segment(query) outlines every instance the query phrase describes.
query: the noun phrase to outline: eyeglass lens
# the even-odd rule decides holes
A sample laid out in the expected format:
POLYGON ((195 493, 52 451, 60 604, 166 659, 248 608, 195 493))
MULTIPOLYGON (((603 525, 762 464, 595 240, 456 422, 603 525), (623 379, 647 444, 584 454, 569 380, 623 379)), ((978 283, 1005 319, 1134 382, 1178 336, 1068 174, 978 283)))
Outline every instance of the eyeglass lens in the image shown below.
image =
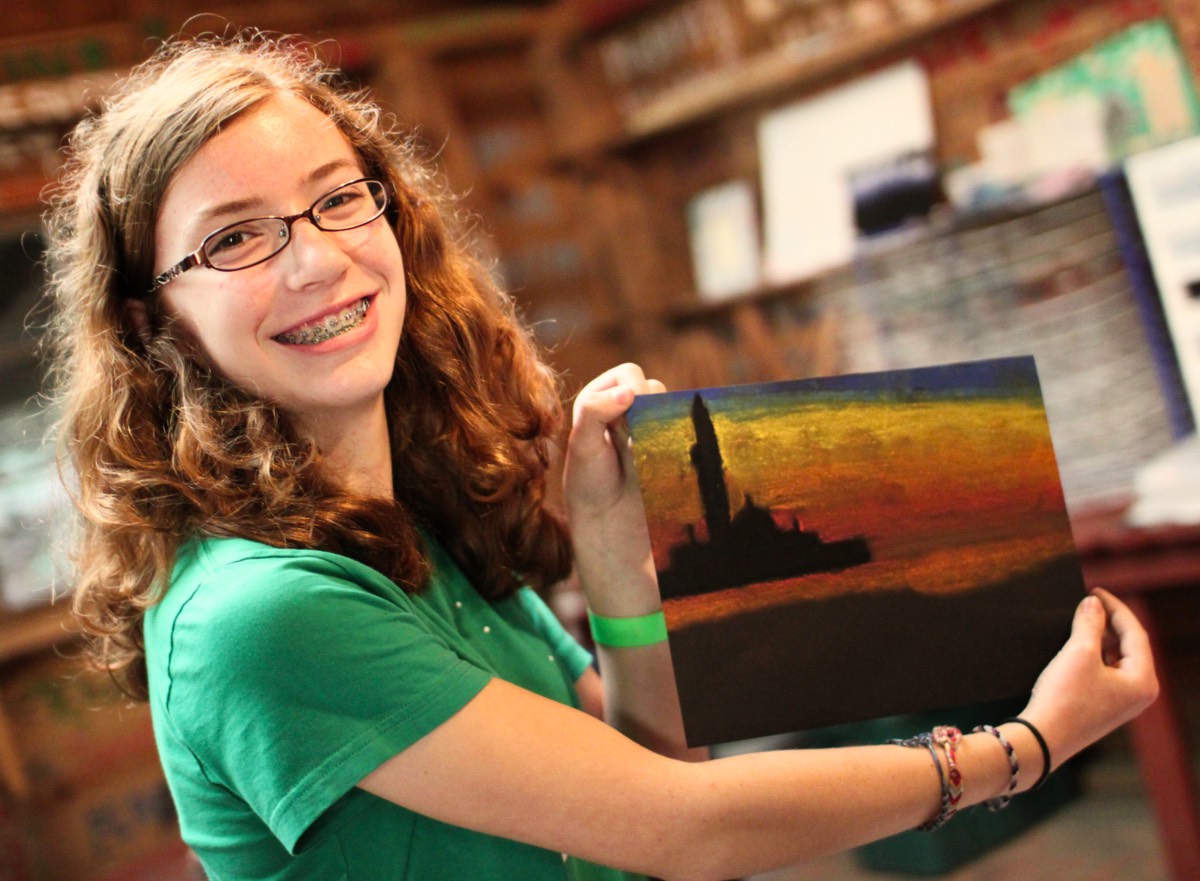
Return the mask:
MULTIPOLYGON (((278 218, 255 218, 225 227, 208 236, 203 245, 205 257, 213 268, 228 271, 247 267, 263 261, 283 249, 290 239, 289 221, 278 218)), ((380 215, 386 205, 385 191, 381 182, 373 181, 354 181, 324 195, 311 207, 311 218, 317 227, 326 231, 342 231, 365 225, 380 215)))

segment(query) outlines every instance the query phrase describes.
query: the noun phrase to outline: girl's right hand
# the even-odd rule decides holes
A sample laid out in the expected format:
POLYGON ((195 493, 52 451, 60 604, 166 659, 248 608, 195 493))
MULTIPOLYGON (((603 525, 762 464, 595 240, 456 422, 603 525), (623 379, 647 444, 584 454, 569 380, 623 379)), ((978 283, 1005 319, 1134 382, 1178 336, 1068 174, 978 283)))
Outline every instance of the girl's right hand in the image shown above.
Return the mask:
POLYGON ((663 383, 647 378, 636 364, 623 364, 609 370, 587 384, 577 395, 564 466, 564 491, 578 573, 591 608, 599 614, 615 616, 641 615, 661 607, 642 500, 625 415, 636 395, 664 392, 663 383))

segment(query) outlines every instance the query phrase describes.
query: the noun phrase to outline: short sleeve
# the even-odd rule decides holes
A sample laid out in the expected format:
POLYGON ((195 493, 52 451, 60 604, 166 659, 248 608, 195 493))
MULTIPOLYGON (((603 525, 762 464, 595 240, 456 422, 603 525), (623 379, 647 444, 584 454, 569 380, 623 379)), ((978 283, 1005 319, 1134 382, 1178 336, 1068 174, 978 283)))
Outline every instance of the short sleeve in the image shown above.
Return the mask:
POLYGON ((593 658, 565 629, 557 617, 545 602, 531 588, 523 588, 517 594, 518 600, 532 620, 538 632, 556 654, 563 660, 575 681, 593 664, 593 658))
POLYGON ((446 642, 434 634, 406 596, 363 584, 357 573, 328 556, 294 554, 230 561, 191 588, 166 623, 167 666, 165 715, 180 740, 188 744, 213 782, 231 789, 247 802, 290 851, 317 818, 371 771, 439 726, 471 700, 491 678, 489 673, 463 660, 446 642))

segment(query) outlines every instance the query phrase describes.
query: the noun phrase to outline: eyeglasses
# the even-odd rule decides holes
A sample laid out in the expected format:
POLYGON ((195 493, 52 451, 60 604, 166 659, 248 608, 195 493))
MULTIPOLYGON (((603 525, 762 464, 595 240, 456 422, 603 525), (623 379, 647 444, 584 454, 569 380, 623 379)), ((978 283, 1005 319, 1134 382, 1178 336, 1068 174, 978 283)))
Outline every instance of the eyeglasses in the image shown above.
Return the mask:
POLYGON ((274 216, 247 219, 218 229, 204 238, 199 248, 154 278, 150 291, 156 291, 188 270, 202 266, 224 272, 238 271, 260 264, 282 251, 290 242, 292 224, 302 218, 308 219, 316 228, 328 232, 346 231, 366 225, 382 215, 388 203, 386 188, 382 182, 372 179, 359 179, 344 184, 321 196, 306 211, 286 217, 274 216))

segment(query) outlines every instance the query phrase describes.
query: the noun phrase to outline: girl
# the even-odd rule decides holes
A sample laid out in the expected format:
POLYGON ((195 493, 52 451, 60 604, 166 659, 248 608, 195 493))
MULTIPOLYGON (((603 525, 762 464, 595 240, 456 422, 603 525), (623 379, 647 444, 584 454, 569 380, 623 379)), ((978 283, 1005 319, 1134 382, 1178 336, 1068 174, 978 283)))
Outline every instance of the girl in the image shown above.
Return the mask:
POLYGON ((158 746, 186 838, 213 879, 544 879, 637 872, 669 878, 723 878, 765 870, 914 827, 944 823, 956 808, 1017 793, 1148 705, 1157 689, 1146 636, 1127 609, 1103 591, 1081 603, 1069 642, 1040 679, 1021 721, 971 734, 941 729, 906 749, 891 745, 822 751, 785 751, 709 761, 684 745, 646 528, 621 420, 634 395, 663 390, 632 364, 605 372, 577 395, 563 469, 568 528, 545 503, 547 473, 561 421, 556 385, 504 297, 452 233, 429 175, 368 103, 335 87, 331 72, 293 47, 249 37, 172 43, 135 71, 102 112, 80 124, 50 221, 56 393, 81 522, 75 607, 104 664, 151 704, 158 746), (574 566, 599 625, 601 678, 533 592, 562 580, 574 566))

